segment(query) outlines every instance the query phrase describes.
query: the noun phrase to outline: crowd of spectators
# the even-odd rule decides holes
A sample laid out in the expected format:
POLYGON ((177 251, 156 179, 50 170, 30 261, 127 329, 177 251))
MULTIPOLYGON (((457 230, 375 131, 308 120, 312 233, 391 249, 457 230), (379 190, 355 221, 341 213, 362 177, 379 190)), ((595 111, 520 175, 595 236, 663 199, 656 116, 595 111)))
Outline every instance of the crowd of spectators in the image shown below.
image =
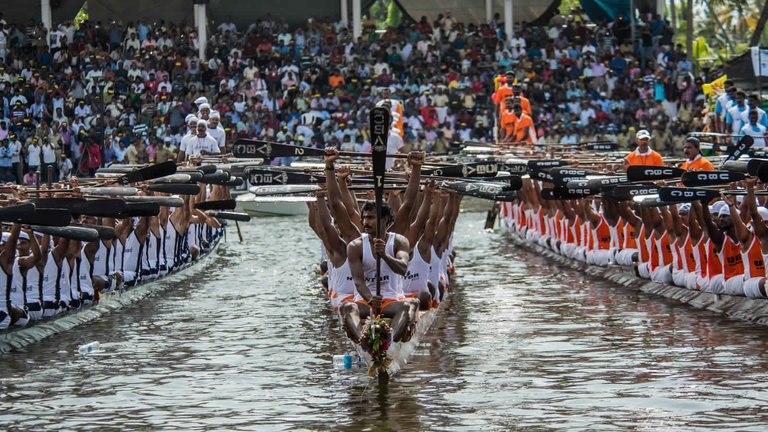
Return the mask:
POLYGON ((221 117, 229 145, 242 136, 315 146, 335 145, 344 150, 364 150, 368 144, 367 114, 385 87, 403 103, 406 148, 443 151, 455 140, 494 140, 495 113, 491 100, 495 76, 512 69, 531 103, 540 142, 578 142, 615 137, 622 146, 630 145, 634 129, 651 129, 656 150, 669 153, 676 145, 675 134, 702 128, 702 80, 693 76, 693 66, 680 45, 675 45, 669 23, 657 16, 643 16, 636 29, 637 43, 633 47, 628 20, 593 23, 578 9, 566 16, 554 15, 545 26, 518 25, 511 44, 507 44, 500 18, 478 25, 458 22, 448 11, 433 21, 425 19, 381 32, 366 22, 362 37, 355 41, 345 23, 309 20, 299 28, 267 15, 244 29, 229 20, 209 24, 206 61, 198 60, 198 36, 190 25, 160 21, 60 23, 48 33, 41 25, 7 22, 0 16, 0 180, 33 181, 36 169, 45 177, 48 166, 54 166, 56 177, 92 174, 94 169, 109 163, 138 163, 172 159, 186 130, 184 120, 197 96, 206 96, 221 117))

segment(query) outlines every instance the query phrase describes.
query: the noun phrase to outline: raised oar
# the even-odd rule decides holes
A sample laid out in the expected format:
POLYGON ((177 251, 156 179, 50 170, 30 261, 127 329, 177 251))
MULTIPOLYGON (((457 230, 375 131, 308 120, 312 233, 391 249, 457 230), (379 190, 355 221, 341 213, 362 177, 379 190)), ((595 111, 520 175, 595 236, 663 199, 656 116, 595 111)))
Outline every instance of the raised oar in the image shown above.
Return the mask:
MULTIPOLYGON (((183 174, 175 174, 169 175, 162 177, 149 181, 150 184, 171 183, 186 183, 192 181, 192 174, 187 173, 183 174)), ((201 174, 199 178, 203 178, 201 174)))
MULTIPOLYGON (((234 143, 233 156, 237 158, 260 158, 269 159, 281 157, 324 156, 325 150, 312 147, 306 147, 260 140, 250 139, 240 139, 234 143)), ((358 157, 371 157, 369 153, 347 152, 339 152, 339 156, 358 157)), ((407 154, 391 154, 386 157, 401 158, 407 158, 407 154)))
POLYGON ((619 201, 633 200, 635 197, 651 195, 657 195, 660 187, 652 183, 648 183, 644 184, 620 184, 605 190, 602 193, 603 198, 619 201))
POLYGON ((39 225, 61 227, 69 225, 72 220, 72 216, 71 212, 65 209, 45 209, 41 208, 35 210, 32 216, 20 217, 14 221, 26 225, 39 225))
POLYGON ((720 190, 714 189, 697 188, 689 187, 662 187, 659 191, 659 198, 661 201, 673 203, 700 201, 698 200, 707 202, 720 196, 720 190))
POLYGON ((161 163, 147 166, 128 173, 118 178, 117 182, 123 185, 127 185, 131 183, 150 180, 170 175, 175 174, 177 170, 177 164, 173 161, 168 161, 161 163))
MULTIPOLYGON (((382 239, 382 211, 384 184, 386 172, 387 142, 391 119, 390 110, 382 107, 375 107, 370 111, 369 118, 370 128, 372 140, 372 160, 374 181, 374 191, 376 214, 376 239, 382 239)), ((381 297, 381 257, 376 255, 376 296, 381 297)), ((381 313, 380 307, 374 310, 372 305, 371 316, 375 317, 381 313)), ((374 327, 372 324, 370 327, 372 331, 374 327)))
POLYGON ((31 203, 22 203, 20 204, 12 205, 0 208, 0 221, 14 222, 19 219, 29 218, 33 218, 35 214, 36 210, 36 206, 31 203))
POLYGON ((205 184, 224 185, 228 183, 230 179, 230 174, 225 171, 217 171, 213 173, 203 175, 201 179, 197 180, 199 182, 205 184))
POLYGON ((157 216, 160 211, 160 205, 156 203, 150 202, 131 202, 125 204, 124 208, 120 216, 121 218, 130 217, 146 217, 157 216))
POLYGON ((251 220, 251 216, 246 213, 237 212, 221 211, 211 212, 211 216, 220 219, 229 220, 233 220, 238 222, 242 221, 243 222, 247 222, 251 220))
POLYGON ((30 227, 33 231, 51 235, 52 236, 65 238, 73 240, 88 242, 96 241, 100 239, 99 232, 95 229, 78 226, 56 227, 34 225, 30 227))
POLYGON ((754 143, 754 138, 748 135, 745 135, 739 139, 737 145, 729 149, 728 154, 723 163, 733 160, 738 160, 741 155, 746 153, 751 147, 754 143))
POLYGON ((322 189, 319 185, 277 185, 275 186, 256 186, 249 188, 249 192, 257 196, 281 195, 290 194, 304 194, 318 191, 322 189))
POLYGON ((234 210, 237 205, 236 201, 232 199, 227 200, 217 200, 207 201, 195 203, 195 208, 202 210, 234 210))
POLYGON ((81 193, 90 195, 119 196, 130 196, 134 195, 138 193, 138 189, 133 187, 80 187, 79 190, 81 193))
POLYGON ((87 228, 95 230, 98 234, 100 240, 111 240, 117 237, 114 228, 100 225, 84 224, 75 223, 70 225, 73 227, 80 227, 87 228))
POLYGON ((682 183, 687 187, 694 187, 718 185, 725 184, 746 179, 746 175, 738 172, 724 171, 688 171, 682 175, 682 183))
POLYGON ((630 166, 627 170, 627 177, 630 182, 641 181, 650 181, 672 179, 681 177, 687 171, 679 168, 651 166, 639 166, 630 166))
POLYGON ((182 198, 171 196, 131 196, 122 198, 128 203, 136 202, 153 203, 157 204, 161 206, 178 208, 182 206, 184 202, 182 198))
POLYGON ((146 186, 150 191, 183 195, 196 195, 200 193, 200 186, 196 184, 187 184, 165 183, 161 183, 157 184, 150 184, 146 186))

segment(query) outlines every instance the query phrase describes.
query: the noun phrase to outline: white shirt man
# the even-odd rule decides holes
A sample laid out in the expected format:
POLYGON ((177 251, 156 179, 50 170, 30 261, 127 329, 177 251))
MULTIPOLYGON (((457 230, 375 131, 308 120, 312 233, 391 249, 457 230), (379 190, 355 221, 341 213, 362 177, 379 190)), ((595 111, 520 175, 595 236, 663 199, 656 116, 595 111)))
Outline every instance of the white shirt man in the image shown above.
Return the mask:
POLYGON ((43 163, 47 164, 51 164, 56 163, 56 147, 49 143, 45 143, 42 147, 42 153, 43 163))
POLYGON ((754 140, 752 147, 754 149, 761 149, 766 147, 766 134, 767 128, 761 124, 757 123, 758 115, 756 111, 751 111, 749 119, 739 131, 739 135, 744 136, 750 135, 754 140))
POLYGON ((186 155, 189 157, 197 157, 205 154, 220 153, 218 144, 214 138, 207 133, 208 127, 207 121, 203 120, 198 120, 197 127, 197 134, 188 144, 186 155))
MULTIPOLYGON (((399 131, 395 128, 391 128, 389 134, 387 141, 387 154, 396 154, 404 147, 404 143, 399 131)), ((390 170, 394 163, 395 159, 391 157, 387 157, 386 162, 386 169, 390 170)))
POLYGON ((208 134, 215 139, 217 143, 219 148, 222 149, 225 147, 226 135, 224 128, 219 123, 220 119, 220 115, 218 111, 211 111, 209 117, 208 130, 208 134))

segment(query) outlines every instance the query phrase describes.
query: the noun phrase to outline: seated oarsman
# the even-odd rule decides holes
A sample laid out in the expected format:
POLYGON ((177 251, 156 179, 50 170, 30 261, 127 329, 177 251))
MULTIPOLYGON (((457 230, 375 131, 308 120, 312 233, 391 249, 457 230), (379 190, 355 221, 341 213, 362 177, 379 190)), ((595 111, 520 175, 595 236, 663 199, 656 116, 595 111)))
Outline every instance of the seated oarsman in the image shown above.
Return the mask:
POLYGON ((368 202, 362 208, 362 217, 363 232, 360 237, 349 243, 347 253, 350 268, 357 292, 354 302, 346 302, 341 308, 345 330, 353 341, 359 343, 362 338, 361 319, 369 316, 372 307, 384 316, 392 319, 392 332, 395 343, 402 341, 410 324, 411 307, 406 302, 402 287, 402 276, 406 273, 409 259, 409 249, 408 240, 402 235, 389 232, 388 228, 392 221, 392 216, 388 205, 383 205, 381 211, 381 226, 382 238, 374 238, 377 222, 376 207, 374 203, 368 202), (381 296, 376 295, 377 276, 376 267, 376 257, 381 259, 379 279, 381 296))
POLYGON ((347 187, 347 179, 350 173, 347 167, 340 168, 337 177, 335 162, 338 158, 338 150, 329 146, 325 151, 324 159, 329 211, 327 207, 323 207, 324 200, 318 197, 316 219, 312 221, 318 235, 322 240, 327 259, 327 284, 329 301, 332 309, 337 310, 346 302, 354 301, 356 290, 352 276, 347 255, 347 248, 349 243, 360 237, 360 228, 354 223, 357 206, 355 199, 350 193, 347 187), (334 216, 331 222, 331 211, 334 216))
MULTIPOLYGON (((754 194, 754 181, 750 179, 746 181, 747 194, 745 201, 747 204, 747 210, 752 220, 752 225, 753 233, 760 243, 763 261, 764 264, 768 258, 768 226, 765 224, 768 219, 768 209, 762 206, 757 206, 756 200, 754 194)), ((755 298, 764 298, 768 297, 768 289, 765 288, 765 280, 764 279, 756 284, 745 284, 745 296, 755 298)))
POLYGON ((669 207, 669 217, 664 218, 665 229, 670 233, 671 245, 673 253, 672 282, 675 286, 696 288, 697 269, 693 249, 693 241, 689 232, 688 221, 691 207, 690 202, 669 207))
POLYGON ((710 266, 710 274, 709 285, 701 289, 717 294, 744 295, 743 281, 745 272, 739 241, 735 231, 734 220, 740 217, 735 207, 727 203, 718 203, 716 223, 710 215, 709 209, 702 205, 703 226, 707 233, 710 240, 710 246, 707 259, 709 263, 718 262, 720 266, 719 270, 710 266))
POLYGON ((31 230, 25 228, 18 234, 17 247, 17 255, 14 261, 11 294, 11 303, 17 305, 24 305, 24 309, 30 320, 38 320, 42 318, 42 306, 40 296, 39 275, 37 265, 40 261, 41 253, 37 240, 31 230))
POLYGON ((740 249, 743 266, 743 283, 741 291, 736 291, 731 294, 744 295, 754 298, 766 298, 765 288, 766 270, 759 238, 752 230, 755 224, 748 207, 747 199, 754 201, 754 193, 748 195, 743 204, 743 211, 739 213, 733 197, 721 194, 732 215, 731 219, 733 227, 732 231, 740 249), (734 214, 738 212, 741 217, 734 214), (745 222, 749 223, 748 227, 745 222))
POLYGON ((618 238, 616 242, 612 260, 616 264, 623 266, 632 266, 635 259, 638 253, 637 244, 635 236, 635 227, 638 223, 639 219, 629 207, 628 203, 610 201, 606 201, 611 207, 611 217, 615 219, 616 223, 613 227, 615 234, 618 238), (625 217, 628 211, 630 220, 625 217))
MULTIPOLYGON (((6 328, 11 325, 16 326, 25 326, 29 320, 29 316, 26 309, 25 288, 23 283, 14 283, 13 278, 14 273, 19 274, 19 271, 14 267, 18 267, 20 263, 16 257, 19 237, 23 236, 27 242, 26 248, 29 248, 29 237, 27 233, 21 233, 21 226, 18 224, 13 224, 9 232, 3 234, 3 242, 0 252, 0 267, 4 274, 0 276, 0 291, 5 297, 5 310, 0 315, 0 324, 6 328)), ((26 261, 30 262, 35 258, 31 258, 26 261)))
POLYGON ((403 283, 403 291, 407 297, 419 299, 419 310, 426 310, 430 308, 433 300, 437 295, 437 286, 430 279, 432 255, 437 225, 441 216, 439 200, 432 201, 435 194, 434 184, 430 184, 425 189, 420 207, 415 218, 406 231, 406 237, 409 243, 415 245, 412 249, 407 271, 403 283))
POLYGON ((441 219, 437 227, 432 265, 434 270, 435 263, 433 258, 438 257, 439 282, 438 287, 439 301, 443 301, 446 292, 450 286, 450 275, 452 266, 451 257, 452 252, 451 245, 451 240, 458 214, 462 197, 454 192, 448 191, 448 199, 441 219))
POLYGON ((684 143, 683 150, 686 160, 680 166, 681 169, 696 171, 714 171, 715 169, 712 163, 705 158, 703 156, 700 149, 700 142, 698 138, 694 137, 687 137, 684 143))
POLYGON ((42 274, 42 285, 43 317, 50 317, 67 310, 69 306, 69 290, 64 292, 66 298, 62 299, 61 280, 61 276, 63 264, 66 259, 66 254, 69 247, 69 240, 57 237, 52 237, 46 234, 42 236, 40 243, 41 253, 41 259, 39 264, 42 274))
MULTIPOLYGON (((612 261, 613 253, 610 248, 611 236, 609 226, 598 206, 597 211, 587 202, 583 207, 584 217, 589 224, 585 233, 590 237, 586 253, 585 260, 587 264, 602 266, 607 266, 612 261)), ((599 205, 599 201, 595 200, 595 203, 599 205)))

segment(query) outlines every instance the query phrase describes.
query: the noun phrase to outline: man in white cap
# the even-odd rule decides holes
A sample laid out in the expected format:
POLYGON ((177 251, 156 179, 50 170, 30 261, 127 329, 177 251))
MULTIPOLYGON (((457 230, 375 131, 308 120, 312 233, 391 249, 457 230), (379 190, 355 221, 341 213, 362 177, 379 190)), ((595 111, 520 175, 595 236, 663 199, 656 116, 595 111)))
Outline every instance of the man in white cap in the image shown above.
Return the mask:
POLYGON ((212 154, 219 154, 220 152, 217 141, 207 133, 208 129, 207 121, 200 119, 197 123, 197 134, 193 140, 189 144, 187 150, 187 157, 195 157, 212 154))
POLYGON ((717 211, 714 221, 710 216, 709 212, 703 207, 704 225, 703 227, 714 247, 714 252, 719 259, 722 270, 717 274, 709 274, 709 285, 700 288, 705 291, 717 294, 744 295, 744 285, 745 265, 742 255, 742 244, 741 240, 745 240, 742 230, 746 230, 732 198, 723 195, 724 201, 717 203, 713 207, 713 212, 717 211))
POLYGON ((222 152, 224 151, 226 136, 225 130, 220 124, 220 113, 217 111, 211 111, 208 122, 208 134, 214 138, 217 142, 219 147, 222 152))
POLYGON ((188 131, 180 141, 178 157, 176 161, 180 163, 186 161, 186 155, 188 151, 190 144, 195 138, 197 134, 197 124, 199 120, 195 115, 191 114, 186 116, 185 121, 188 127, 188 131))
POLYGON ((664 162, 662 156, 658 153, 650 148, 651 135, 647 130, 643 129, 636 133, 636 142, 637 148, 628 154, 624 159, 624 170, 633 165, 650 166, 663 166, 664 162))
POLYGON ((203 104, 198 105, 198 110, 197 117, 200 119, 208 121, 211 110, 211 106, 207 103, 203 103, 203 104))
POLYGON ((203 96, 202 96, 195 99, 194 104, 196 108, 199 112, 199 107, 203 104, 207 104, 208 102, 207 98, 203 96))

